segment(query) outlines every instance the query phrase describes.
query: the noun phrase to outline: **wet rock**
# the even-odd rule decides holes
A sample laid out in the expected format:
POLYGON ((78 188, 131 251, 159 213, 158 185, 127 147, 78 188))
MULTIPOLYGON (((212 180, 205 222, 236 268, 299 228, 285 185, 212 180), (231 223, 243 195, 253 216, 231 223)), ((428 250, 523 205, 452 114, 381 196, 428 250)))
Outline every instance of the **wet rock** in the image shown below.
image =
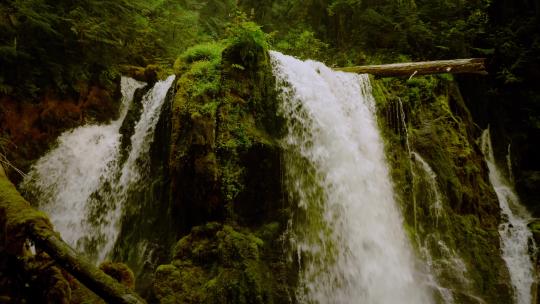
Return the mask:
POLYGON ((133 273, 130 268, 126 265, 122 263, 104 262, 98 267, 104 272, 122 284, 126 286, 131 289, 134 289, 135 285, 135 278, 133 273))

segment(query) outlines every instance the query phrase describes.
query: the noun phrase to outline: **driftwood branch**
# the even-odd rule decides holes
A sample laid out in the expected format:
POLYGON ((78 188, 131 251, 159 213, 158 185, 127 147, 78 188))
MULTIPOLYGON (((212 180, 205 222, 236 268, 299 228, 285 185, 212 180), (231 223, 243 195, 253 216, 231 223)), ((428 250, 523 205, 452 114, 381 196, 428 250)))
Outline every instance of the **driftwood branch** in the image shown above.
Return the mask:
POLYGON ((434 61, 414 62, 393 64, 358 66, 352 67, 336 68, 336 70, 340 71, 356 73, 365 73, 383 77, 403 76, 435 74, 448 73, 455 74, 466 73, 487 75, 485 64, 485 58, 473 58, 471 59, 459 59, 434 61))
POLYGON ((72 249, 69 245, 65 243, 53 229, 46 215, 34 209, 20 194, 12 183, 8 180, 3 169, 0 164, 0 212, 4 217, 5 223, 1 223, 6 227, 4 232, 15 240, 10 244, 15 247, 23 243, 25 238, 31 239, 39 249, 44 251, 62 267, 92 291, 109 303, 130 304, 145 304, 144 300, 133 291, 106 274, 72 249))

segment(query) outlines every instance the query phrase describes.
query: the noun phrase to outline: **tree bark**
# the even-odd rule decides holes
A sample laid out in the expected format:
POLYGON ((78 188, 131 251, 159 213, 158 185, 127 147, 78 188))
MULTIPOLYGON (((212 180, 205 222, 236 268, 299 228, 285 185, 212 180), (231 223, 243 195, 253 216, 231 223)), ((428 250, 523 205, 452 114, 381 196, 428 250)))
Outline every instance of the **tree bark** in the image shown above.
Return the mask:
POLYGON ((383 77, 406 76, 410 77, 414 75, 423 75, 447 73, 456 74, 467 73, 487 75, 485 64, 485 58, 474 58, 470 59, 460 59, 435 61, 413 62, 392 64, 359 66, 351 67, 335 68, 335 70, 356 73, 365 73, 383 77))
POLYGON ((20 194, 15 187, 8 179, 0 164, 0 212, 5 230, 6 237, 10 238, 7 242, 14 247, 20 247, 26 238, 32 240, 39 249, 44 251, 62 267, 92 291, 109 303, 130 304, 142 304, 147 303, 133 291, 106 274, 83 257, 62 240, 60 236, 54 231, 46 215, 34 209, 20 194))

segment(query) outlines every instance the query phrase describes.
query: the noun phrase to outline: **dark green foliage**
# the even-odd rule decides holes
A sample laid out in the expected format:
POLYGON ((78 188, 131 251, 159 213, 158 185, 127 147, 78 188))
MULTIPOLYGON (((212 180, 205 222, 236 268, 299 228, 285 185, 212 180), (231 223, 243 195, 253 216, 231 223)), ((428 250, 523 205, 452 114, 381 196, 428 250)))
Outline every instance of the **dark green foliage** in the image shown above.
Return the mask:
POLYGON ((59 1, 31 0, 33 1, 7 1, 0 5, 0 13, 2 17, 0 24, 0 41, 2 48, 0 59, 2 67, 0 78, 2 91, 21 96, 35 96, 41 89, 52 87, 63 93, 75 92, 77 81, 92 81, 105 84, 118 76, 112 65, 118 58, 127 58, 123 47, 127 44, 126 38, 135 34, 130 28, 124 28, 119 25, 132 23, 131 19, 136 8, 127 1, 103 1, 97 2, 85 1, 74 3, 59 1))
MULTIPOLYGON (((488 4, 486 0, 468 1, 464 4, 459 1, 362 1, 326 0, 312 1, 278 0, 261 3, 257 1, 177 1, 167 0, 107 1, 87 0, 74 3, 63 1, 33 0, 29 1, 8 1, 0 6, 0 62, 4 68, 0 74, 0 94, 13 94, 21 96, 36 96, 44 87, 65 93, 76 92, 78 81, 89 81, 107 84, 119 75, 115 65, 122 63, 145 65, 149 63, 170 64, 174 58, 188 47, 197 43, 233 36, 242 40, 240 31, 254 30, 259 27, 244 21, 240 27, 237 20, 246 21, 252 19, 263 25, 264 32, 273 32, 273 45, 278 49, 303 58, 323 59, 341 65, 360 64, 366 62, 397 61, 402 53, 416 59, 468 56, 472 52, 490 52, 490 48, 472 47, 471 43, 483 34, 487 19, 485 11, 488 4)), ((252 36, 259 43, 267 43, 262 31, 260 37, 252 36)))
POLYGON ((276 0, 265 6, 260 6, 258 1, 240 1, 240 5, 248 12, 253 12, 253 17, 264 26, 265 31, 276 31, 276 46, 285 51, 290 50, 292 54, 302 57, 311 56, 316 59, 323 60, 340 65, 353 64, 361 64, 368 60, 375 63, 381 59, 386 62, 398 59, 400 54, 406 54, 415 59, 455 58, 469 56, 473 48, 472 43, 485 32, 487 17, 486 9, 490 2, 486 0, 468 1, 453 1, 405 0, 401 1, 387 0, 370 1, 350 0, 328 0, 310 1, 276 0), (295 46, 307 38, 307 33, 313 33, 314 42, 321 41, 312 45, 305 45, 307 50, 315 50, 307 54, 297 53, 295 46), (323 46, 328 45, 328 50, 323 46))
POLYGON ((229 29, 230 39, 232 45, 247 45, 246 52, 251 51, 254 47, 258 48, 262 48, 264 50, 268 49, 267 37, 265 33, 261 30, 261 27, 253 22, 247 21, 241 21, 231 25, 229 29))
POLYGON ((172 264, 160 266, 157 270, 155 288, 157 297, 160 303, 273 303, 271 291, 272 274, 267 267, 261 260, 261 250, 264 245, 263 240, 248 232, 241 231, 230 226, 213 223, 209 223, 204 226, 195 227, 189 235, 181 239, 177 244, 174 251, 172 264))
POLYGON ((188 49, 180 55, 179 59, 189 64, 193 63, 197 61, 208 61, 218 63, 221 61, 221 53, 223 49, 223 45, 219 43, 215 43, 198 44, 188 49))
POLYGON ((490 126, 493 141, 495 157, 500 163, 499 168, 507 168, 505 158, 509 152, 512 163, 516 187, 521 199, 533 213, 535 217, 540 216, 540 197, 537 190, 540 186, 540 103, 540 87, 537 82, 540 77, 540 7, 538 1, 512 1, 494 0, 488 10, 489 16, 488 33, 477 41, 478 51, 486 52, 490 59, 490 77, 480 79, 476 77, 460 77, 459 81, 464 93, 465 100, 472 113, 476 123, 483 128, 490 126))
POLYGON ((75 1, 59 1, 41 0, 19 1, 11 0, 0 4, 0 94, 24 98, 35 98, 42 95, 45 89, 52 89, 53 92, 71 95, 79 93, 79 84, 88 82, 108 86, 120 75, 116 67, 119 64, 135 64, 144 66, 150 63, 171 64, 178 54, 191 45, 223 36, 228 23, 233 20, 236 4, 232 1, 227 2, 219 1, 161 1, 147 0, 127 1, 95 0, 75 1))
POLYGON ((295 56, 302 59, 324 58, 328 45, 315 37, 315 33, 311 31, 307 30, 302 31, 294 30, 288 33, 282 40, 279 40, 275 46, 278 50, 289 55, 295 56))

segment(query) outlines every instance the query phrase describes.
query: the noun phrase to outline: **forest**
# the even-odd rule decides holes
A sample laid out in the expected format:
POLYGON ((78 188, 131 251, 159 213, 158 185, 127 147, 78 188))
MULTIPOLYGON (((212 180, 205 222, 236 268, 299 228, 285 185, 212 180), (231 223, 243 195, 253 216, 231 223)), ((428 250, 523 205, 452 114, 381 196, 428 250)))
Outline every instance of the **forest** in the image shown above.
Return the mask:
POLYGON ((539 303, 540 262, 537 245, 540 240, 540 35, 540 2, 531 0, 115 0, 7 0, 0 3, 0 242, 0 303, 527 303, 539 303), (487 74, 450 73, 388 77, 338 72, 349 67, 484 57, 487 74))

